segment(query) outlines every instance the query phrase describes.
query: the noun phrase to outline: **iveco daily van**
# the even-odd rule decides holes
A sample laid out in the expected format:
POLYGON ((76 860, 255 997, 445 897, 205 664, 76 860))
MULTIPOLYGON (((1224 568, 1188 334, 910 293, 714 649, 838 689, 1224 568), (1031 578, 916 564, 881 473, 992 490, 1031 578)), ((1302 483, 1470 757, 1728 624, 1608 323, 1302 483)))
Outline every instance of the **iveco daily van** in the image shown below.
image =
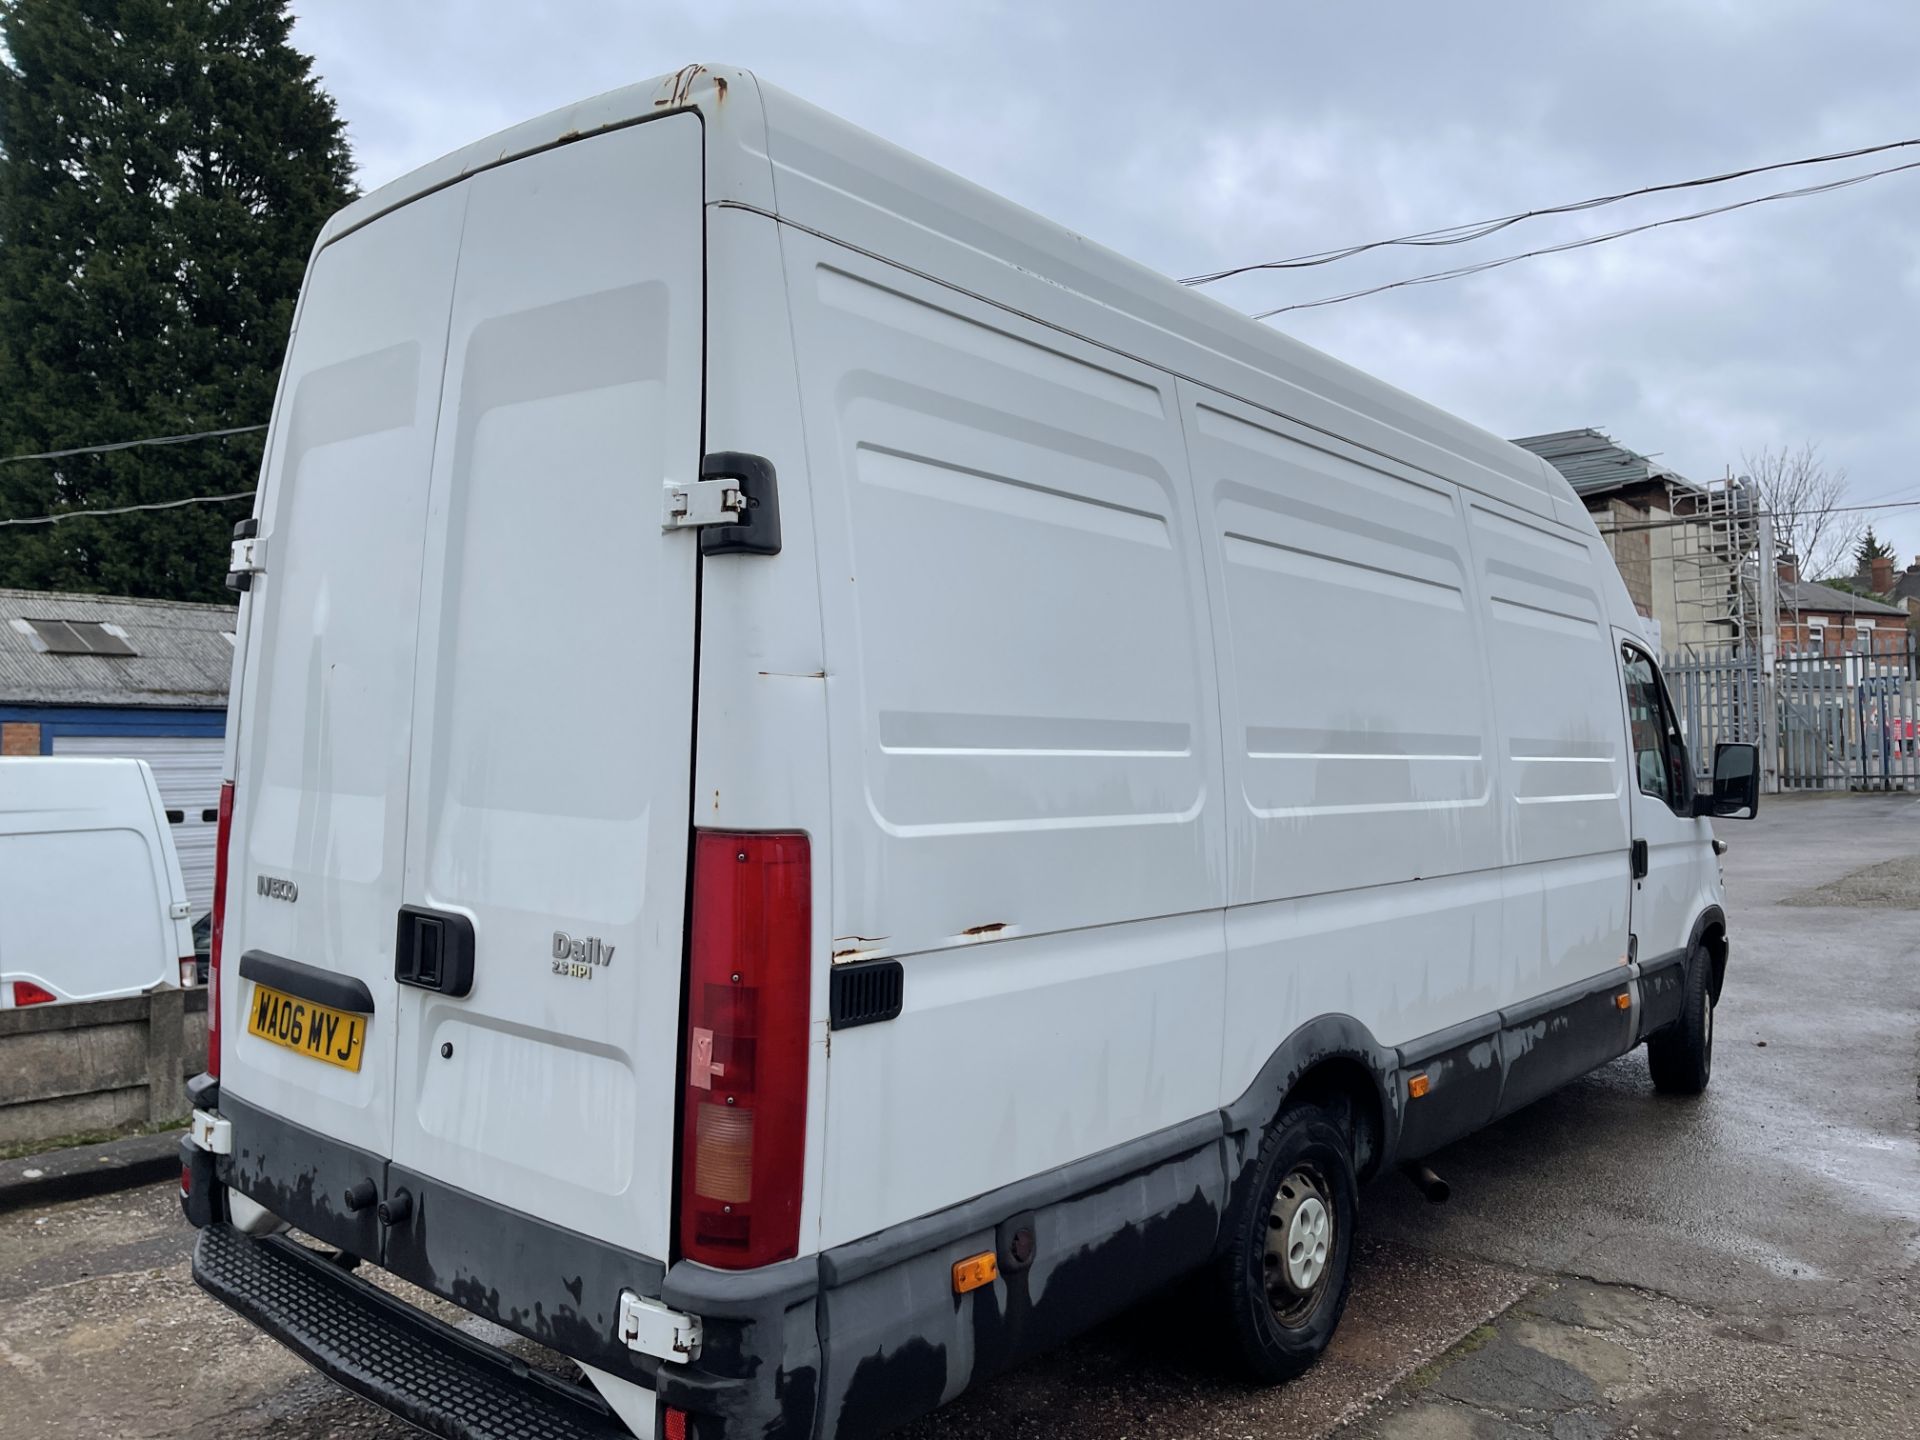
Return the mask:
POLYGON ((1477 1128, 1645 1040, 1659 1086, 1702 1088, 1729 941, 1708 818, 1754 807, 1754 750, 1727 748, 1703 797, 1636 614, 1582 505, 1547 464, 730 69, 694 67, 509 129, 354 202, 324 228, 300 299, 255 513, 236 539, 231 583, 242 590, 216 946, 218 1040, 182 1171, 200 1284, 344 1384, 441 1435, 843 1436, 878 1433, 1180 1276, 1205 1271, 1225 1352, 1256 1377, 1290 1376, 1324 1347, 1345 1300, 1358 1180, 1477 1128), (554 1380, 347 1273, 357 1257, 568 1357, 585 1381, 554 1380))
POLYGON ((191 981, 194 962, 189 902, 162 797, 147 762, 135 759, 19 757, 0 759, 0 1009, 57 1002, 114 998, 191 981))

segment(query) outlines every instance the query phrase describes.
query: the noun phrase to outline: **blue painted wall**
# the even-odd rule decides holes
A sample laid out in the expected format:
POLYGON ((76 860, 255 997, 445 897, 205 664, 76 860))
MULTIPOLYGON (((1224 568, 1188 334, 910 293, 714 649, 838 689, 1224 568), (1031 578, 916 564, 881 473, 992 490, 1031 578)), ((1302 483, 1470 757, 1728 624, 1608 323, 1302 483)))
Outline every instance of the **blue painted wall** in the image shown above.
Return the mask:
POLYGON ((118 735, 135 736, 225 736, 226 711, 222 709, 178 709, 151 707, 68 707, 0 705, 0 722, 38 723, 42 755, 51 755, 56 735, 80 736, 118 735))

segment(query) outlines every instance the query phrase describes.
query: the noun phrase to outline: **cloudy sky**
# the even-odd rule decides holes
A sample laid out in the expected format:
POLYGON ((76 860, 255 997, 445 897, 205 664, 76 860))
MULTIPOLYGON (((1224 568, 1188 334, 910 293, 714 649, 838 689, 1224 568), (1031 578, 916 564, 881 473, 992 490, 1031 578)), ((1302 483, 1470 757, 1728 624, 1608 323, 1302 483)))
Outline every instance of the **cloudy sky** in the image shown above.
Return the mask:
MULTIPOLYGON (((368 189, 457 146, 560 104, 701 60, 738 64, 1094 239, 1177 277, 1753 165, 1920 136, 1920 7, 1907 0, 1606 0, 1602 3, 1382 0, 1378 3, 913 3, 867 0, 805 8, 717 0, 522 0, 295 0, 296 34, 342 108, 368 189)), ((1718 476, 1758 447, 1811 441, 1847 476, 1856 502, 1920 498, 1920 169, 1827 195, 1769 205, 1462 279, 1277 317, 1287 332, 1506 436, 1595 425, 1699 480, 1718 476)), ((1219 299, 1253 312, 1818 181, 1920 159, 1914 149, 1529 222, 1465 247, 1383 251, 1317 269, 1253 276, 1214 288, 1219 299)), ((1920 553, 1920 507, 1873 516, 1904 562, 1920 553)))

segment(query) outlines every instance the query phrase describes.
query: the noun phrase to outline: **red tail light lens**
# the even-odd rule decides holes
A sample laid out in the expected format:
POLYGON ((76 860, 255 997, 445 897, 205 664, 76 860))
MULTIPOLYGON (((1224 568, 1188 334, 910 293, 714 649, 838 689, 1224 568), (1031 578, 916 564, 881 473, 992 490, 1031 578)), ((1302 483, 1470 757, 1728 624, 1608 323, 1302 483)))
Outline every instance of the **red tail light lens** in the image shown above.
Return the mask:
POLYGON ((806 835, 698 832, 695 838, 681 1151, 680 1244, 685 1257, 722 1268, 753 1268, 797 1255, 805 1148, 811 972, 810 849, 806 835))
POLYGON ((221 787, 218 804, 214 890, 211 915, 207 1015, 208 1052, 207 1073, 216 1078, 220 1075, 220 983, 223 934, 234 797, 234 783, 226 780, 221 787))
POLYGON ((53 993, 37 984, 26 981, 12 981, 13 1001, 15 1006, 27 1006, 54 1002, 57 998, 53 993))

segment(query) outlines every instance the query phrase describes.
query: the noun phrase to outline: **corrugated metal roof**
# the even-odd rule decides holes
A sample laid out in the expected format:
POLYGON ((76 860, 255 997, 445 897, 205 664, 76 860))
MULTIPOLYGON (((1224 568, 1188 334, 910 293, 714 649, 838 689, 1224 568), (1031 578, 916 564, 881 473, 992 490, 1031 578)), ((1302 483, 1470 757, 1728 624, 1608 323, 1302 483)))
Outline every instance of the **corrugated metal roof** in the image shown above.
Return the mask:
POLYGON ((220 707, 225 704, 234 652, 227 636, 235 629, 236 609, 225 606, 0 588, 0 704, 220 707), (25 619, 89 621, 122 628, 136 655, 125 657, 42 653, 13 622, 25 619))
POLYGON ((1867 616, 1879 615, 1905 617, 1907 613, 1904 609, 1814 582, 1782 580, 1778 581, 1779 603, 1784 612, 1826 611, 1867 616))
POLYGON ((1654 460, 1617 444, 1604 432, 1590 428, 1515 438, 1513 442, 1552 464, 1582 498, 1639 483, 1687 482, 1676 472, 1654 460))

